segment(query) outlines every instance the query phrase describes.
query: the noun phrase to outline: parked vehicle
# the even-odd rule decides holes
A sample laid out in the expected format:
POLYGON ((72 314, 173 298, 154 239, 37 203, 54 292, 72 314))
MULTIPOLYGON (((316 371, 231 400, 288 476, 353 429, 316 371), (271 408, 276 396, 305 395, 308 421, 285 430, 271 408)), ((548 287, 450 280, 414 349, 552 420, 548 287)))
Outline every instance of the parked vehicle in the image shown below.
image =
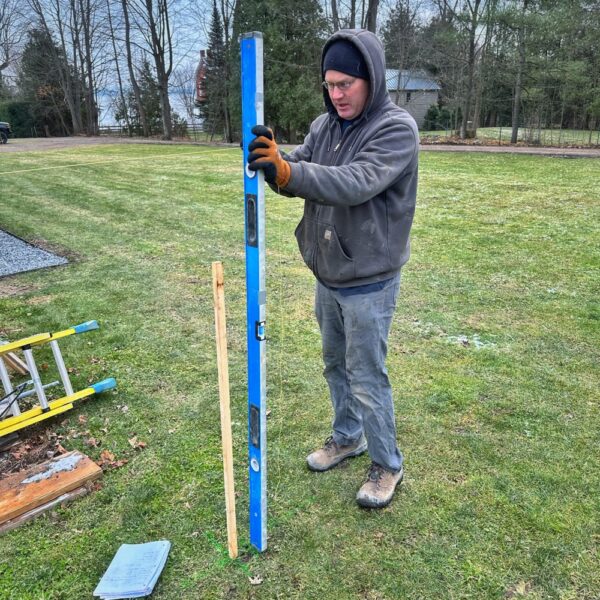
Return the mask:
POLYGON ((6 122, 0 122, 0 144, 6 144, 8 140, 9 135, 12 133, 10 126, 10 124, 6 122))

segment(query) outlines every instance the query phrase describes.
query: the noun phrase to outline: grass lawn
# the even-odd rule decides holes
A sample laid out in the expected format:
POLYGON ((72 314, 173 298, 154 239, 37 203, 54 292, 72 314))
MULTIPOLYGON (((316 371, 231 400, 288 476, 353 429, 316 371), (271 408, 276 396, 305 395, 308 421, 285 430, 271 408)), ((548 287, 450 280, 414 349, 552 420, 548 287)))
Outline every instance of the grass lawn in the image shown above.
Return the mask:
POLYGON ((312 314, 313 279, 299 257, 292 232, 301 215, 301 202, 267 194, 268 256, 269 550, 262 556, 249 550, 247 523, 244 243, 240 155, 239 149, 156 145, 115 146, 1 155, 0 227, 27 239, 44 239, 70 256, 71 265, 0 279, 0 333, 11 340, 97 318, 101 330, 67 339, 61 345, 76 387, 114 375, 118 390, 81 402, 40 429, 57 432, 65 449, 79 449, 97 460, 104 449, 129 463, 105 472, 100 490, 0 537, 0 599, 88 599, 120 544, 169 539, 174 545, 153 599, 243 598, 362 599, 514 598, 579 600, 600 598, 598 422, 600 161, 505 155, 422 153, 419 205, 414 225, 413 256, 403 273, 402 290, 390 340, 389 370, 395 393, 399 439, 405 455, 406 478, 391 506, 379 513, 360 510, 353 499, 369 464, 365 455, 325 475, 308 472, 303 458, 329 435, 331 410, 321 370, 319 333, 312 314), (227 557, 211 274, 211 261, 222 260, 225 269, 240 558, 233 562, 227 557), (129 442, 134 436, 148 447, 135 450, 129 442))

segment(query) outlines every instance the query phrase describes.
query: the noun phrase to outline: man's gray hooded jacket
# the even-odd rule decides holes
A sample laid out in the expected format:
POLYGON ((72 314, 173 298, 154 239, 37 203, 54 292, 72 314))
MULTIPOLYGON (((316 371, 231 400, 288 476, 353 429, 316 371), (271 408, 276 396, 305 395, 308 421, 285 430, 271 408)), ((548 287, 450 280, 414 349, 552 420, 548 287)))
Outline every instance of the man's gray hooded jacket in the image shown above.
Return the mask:
POLYGON ((370 92, 363 112, 343 133, 339 119, 326 90, 323 94, 328 111, 313 122, 304 143, 285 158, 290 162, 291 176, 286 188, 278 191, 285 194, 305 198, 304 215, 296 230, 296 236, 303 259, 319 280, 329 287, 351 287, 382 281, 395 275, 410 256, 409 234, 414 214, 417 188, 418 136, 416 124, 410 115, 392 102, 387 91, 384 52, 382 45, 375 35, 365 30, 341 30, 330 37, 323 50, 323 58, 329 45, 337 40, 346 39, 355 44, 364 57, 370 76, 370 92))

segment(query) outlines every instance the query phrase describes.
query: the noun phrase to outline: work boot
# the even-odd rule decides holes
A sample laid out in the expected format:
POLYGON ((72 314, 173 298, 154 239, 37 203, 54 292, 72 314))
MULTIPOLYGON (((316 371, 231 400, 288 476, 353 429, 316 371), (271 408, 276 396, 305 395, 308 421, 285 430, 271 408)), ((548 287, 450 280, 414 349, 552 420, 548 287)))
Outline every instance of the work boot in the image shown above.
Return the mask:
POLYGON ((403 467, 396 473, 387 470, 373 462, 370 467, 367 476, 367 480, 362 486, 358 492, 356 498, 358 504, 363 507, 368 508, 382 508, 388 505, 392 500, 396 487, 403 480, 403 467))
POLYGON ((363 435, 356 443, 348 445, 339 445, 334 441, 332 436, 328 437, 323 447, 307 456, 307 461, 309 469, 316 471, 326 471, 334 467, 347 458, 357 456, 365 452, 367 448, 367 442, 363 435))

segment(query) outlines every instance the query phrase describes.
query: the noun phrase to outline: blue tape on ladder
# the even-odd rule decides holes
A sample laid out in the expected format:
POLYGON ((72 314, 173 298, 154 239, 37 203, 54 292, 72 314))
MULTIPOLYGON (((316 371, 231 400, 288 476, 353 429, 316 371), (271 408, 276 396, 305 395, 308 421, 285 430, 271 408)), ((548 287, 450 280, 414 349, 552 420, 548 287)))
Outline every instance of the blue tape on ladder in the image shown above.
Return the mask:
POLYGON ((113 378, 108 378, 90 386, 92 388, 93 388, 95 393, 98 394, 116 387, 116 380, 113 378))
POLYGON ((248 431, 250 538, 251 544, 260 551, 265 551, 267 544, 267 503, 266 402, 265 292, 265 235, 264 178, 261 170, 255 174, 246 169, 249 142, 254 137, 250 130, 255 124, 263 124, 263 44, 262 33, 253 32, 244 34, 241 39, 242 111, 246 247, 247 325, 248 363, 248 431))
POLYGON ((83 333, 92 330, 99 329, 99 326, 96 320, 92 320, 72 327, 77 335, 78 334, 83 333))

